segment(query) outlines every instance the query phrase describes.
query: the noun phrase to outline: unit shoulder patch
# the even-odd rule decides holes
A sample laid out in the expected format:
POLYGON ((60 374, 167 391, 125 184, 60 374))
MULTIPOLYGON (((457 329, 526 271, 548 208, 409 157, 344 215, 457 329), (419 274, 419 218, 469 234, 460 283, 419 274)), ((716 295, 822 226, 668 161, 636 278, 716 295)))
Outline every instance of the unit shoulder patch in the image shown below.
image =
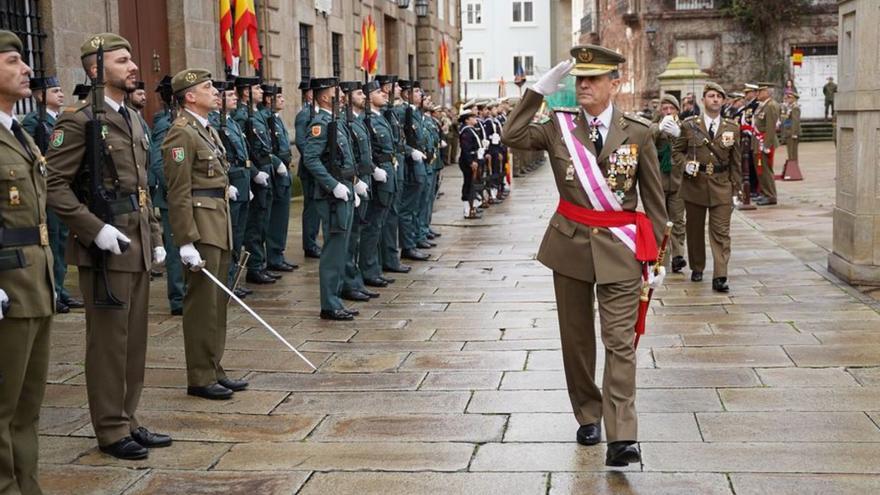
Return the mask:
POLYGON ((311 127, 311 135, 314 137, 318 137, 322 134, 323 130, 322 131, 323 127, 319 124, 316 124, 311 127))
POLYGON ((638 123, 646 127, 650 127, 651 121, 632 113, 624 113, 624 118, 633 122, 638 123))
POLYGON ((182 147, 173 147, 171 150, 173 160, 178 163, 185 161, 185 149, 182 147))

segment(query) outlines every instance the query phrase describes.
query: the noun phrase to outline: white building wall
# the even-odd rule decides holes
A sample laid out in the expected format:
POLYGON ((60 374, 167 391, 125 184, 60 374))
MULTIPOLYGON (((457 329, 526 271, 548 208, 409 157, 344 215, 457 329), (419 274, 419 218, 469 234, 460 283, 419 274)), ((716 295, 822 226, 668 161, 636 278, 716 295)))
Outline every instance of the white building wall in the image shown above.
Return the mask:
POLYGON ((531 56, 533 61, 533 75, 527 75, 527 82, 523 89, 527 87, 551 67, 550 57, 552 40, 550 21, 550 11, 552 0, 461 0, 462 16, 462 32, 460 73, 462 84, 462 97, 469 99, 477 97, 495 97, 499 95, 500 79, 504 80, 504 91, 507 97, 519 95, 519 89, 514 83, 514 56, 531 56), (513 22, 514 3, 532 3, 532 22, 513 22), (469 22, 469 6, 479 5, 482 16, 482 23, 469 22), (475 74, 471 74, 470 59, 479 60, 479 71, 474 70, 475 74))

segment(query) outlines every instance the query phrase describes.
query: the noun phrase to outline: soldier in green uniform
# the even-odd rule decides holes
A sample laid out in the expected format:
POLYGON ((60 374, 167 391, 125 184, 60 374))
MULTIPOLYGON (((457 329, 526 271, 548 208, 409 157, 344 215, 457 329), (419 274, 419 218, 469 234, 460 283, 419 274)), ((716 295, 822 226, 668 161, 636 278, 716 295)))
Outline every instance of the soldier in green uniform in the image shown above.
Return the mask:
POLYGON ((148 456, 148 448, 171 445, 171 437, 150 432, 138 422, 136 411, 143 386, 147 341, 147 317, 149 298, 149 273, 152 263, 161 264, 165 258, 160 225, 154 215, 146 177, 149 141, 140 122, 124 104, 125 93, 134 90, 138 68, 131 58, 131 48, 127 40, 113 33, 103 33, 90 37, 81 47, 82 67, 91 79, 97 76, 99 47, 104 46, 104 102, 105 115, 95 115, 90 104, 83 104, 64 112, 56 124, 47 156, 49 166, 48 203, 71 230, 66 252, 67 261, 78 266, 80 287, 85 298, 86 324, 85 375, 92 423, 100 449, 111 456, 123 459, 142 459, 148 456), (87 129, 96 124, 101 125, 95 141, 113 158, 103 163, 103 186, 117 197, 106 204, 112 216, 109 223, 95 215, 88 207, 96 207, 96 199, 83 176, 95 165, 85 162, 92 145, 87 139, 87 129))
POLYGON ((399 209, 399 240, 402 258, 420 261, 426 261, 430 256, 418 249, 419 209, 422 191, 426 187, 427 177, 426 165, 428 141, 424 125, 424 116, 419 109, 422 101, 422 93, 419 81, 400 80, 402 103, 393 109, 395 115, 401 124, 404 137, 404 172, 403 189, 399 209))
POLYGON ((440 148, 442 139, 439 124, 434 116, 436 109, 428 96, 427 101, 423 106, 424 110, 424 126, 427 138, 426 182, 419 208, 419 226, 417 246, 426 250, 437 246, 431 239, 435 236, 430 229, 434 200, 436 196, 440 171, 443 165, 440 155, 440 148))
POLYGON ((670 221, 674 223, 668 244, 667 268, 671 268, 673 272, 680 272, 687 264, 684 256, 684 242, 686 233, 684 213, 685 213, 684 203, 679 194, 682 178, 682 169, 680 165, 675 163, 673 159, 673 145, 675 141, 681 134, 680 121, 678 115, 681 108, 676 97, 670 94, 664 94, 659 103, 659 117, 651 128, 658 157, 665 198, 665 204, 670 221))
POLYGON ((217 109, 219 98, 208 71, 203 69, 186 69, 173 76, 172 88, 181 110, 169 131, 162 146, 165 174, 167 181, 170 220, 175 242, 179 249, 182 262, 191 269, 186 272, 187 292, 184 300, 183 327, 187 372, 187 394, 210 399, 229 399, 233 393, 247 387, 247 382, 228 378, 221 365, 225 345, 228 295, 199 270, 203 268, 221 279, 228 273, 232 235, 228 199, 229 192, 239 193, 229 185, 227 163, 221 137, 209 123, 208 114, 217 109))
POLYGON ((317 238, 320 228, 320 219, 315 208, 314 190, 315 186, 314 180, 302 164, 303 146, 307 138, 309 127, 315 113, 315 106, 313 100, 313 95, 309 79, 300 82, 299 89, 302 93, 303 107, 297 114, 295 118, 295 144, 300 155, 300 162, 297 172, 302 184, 303 196, 302 227, 302 244, 305 258, 320 258, 321 249, 317 242, 317 238))
POLYGON ((801 127, 801 109, 798 103, 800 97, 798 93, 794 92, 790 92, 785 95, 785 103, 784 112, 782 118, 782 130, 787 152, 787 161, 792 161, 796 164, 798 160, 798 146, 801 127))
MULTIPOLYGON (((226 158, 229 165, 228 175, 230 186, 229 204, 232 233, 232 262, 230 263, 229 280, 231 286, 236 269, 244 239, 251 193, 251 181, 256 173, 256 169, 251 164, 244 134, 232 115, 238 104, 238 97, 231 82, 224 82, 221 97, 225 99, 225 119, 221 117, 221 113, 224 109, 222 103, 220 110, 209 114, 209 122, 217 130, 226 151, 226 158)), ((236 295, 242 299, 253 291, 245 287, 240 283, 235 289, 236 295)))
POLYGON ((287 242, 291 202, 291 186, 290 165, 292 158, 289 133, 280 116, 285 106, 281 85, 263 85, 263 99, 260 111, 261 117, 266 123, 267 129, 272 145, 274 170, 272 176, 273 191, 272 202, 266 241, 267 261, 267 268, 278 272, 291 272, 299 266, 285 259, 284 254, 287 242))
POLYGON ((341 296, 344 300, 365 301, 375 297, 379 297, 379 293, 367 289, 359 265, 361 234, 367 222, 367 215, 372 189, 371 180, 375 167, 373 163, 370 132, 364 119, 367 96, 362 88, 362 84, 356 81, 346 81, 339 84, 346 98, 346 121, 355 162, 357 179, 354 184, 357 205, 354 209, 354 216, 350 233, 341 296))
POLYGON ((27 84, 31 70, 21 57, 22 45, 18 36, 3 29, 0 33, 0 229, 4 230, 0 244, 0 494, 42 494, 38 479, 38 438, 40 407, 43 399, 49 361, 51 323, 56 296, 53 287, 53 262, 46 222, 46 163, 39 149, 14 118, 14 107, 18 101, 32 94, 27 84))
POLYGON ((150 193, 153 205, 158 209, 162 224, 163 245, 167 254, 165 262, 167 297, 172 315, 182 315, 185 289, 183 278, 183 271, 178 250, 173 241, 168 212, 167 193, 161 147, 168 130, 175 118, 175 108, 171 86, 171 76, 165 75, 155 90, 163 101, 163 108, 154 114, 153 125, 150 142, 148 181, 150 193))
MULTIPOLYGON (((31 78, 30 85, 35 100, 44 110, 42 118, 40 109, 27 113, 21 124, 27 133, 33 137, 41 153, 45 154, 49 144, 49 137, 52 133, 56 121, 64 105, 64 93, 56 77, 31 78)), ((82 301, 72 297, 69 291, 64 286, 67 270, 67 265, 65 261, 65 246, 69 232, 67 226, 62 223, 55 213, 50 209, 47 214, 50 243, 53 255, 54 263, 53 270, 57 297, 55 304, 57 313, 68 313, 71 308, 80 308, 84 306, 82 301)))
POLYGON ((779 106, 773 98, 773 92, 774 84, 769 82, 760 82, 757 97, 759 103, 754 115, 755 128, 760 138, 754 140, 754 151, 756 158, 760 157, 761 166, 757 173, 761 196, 755 201, 758 206, 777 205, 777 195, 774 174, 774 165, 775 151, 779 144, 776 127, 780 114, 779 106))
POLYGON ((308 136, 303 146, 303 164, 315 180, 314 197, 317 210, 321 219, 324 238, 319 267, 321 318, 333 320, 350 320, 359 313, 355 310, 347 310, 339 297, 347 256, 347 247, 355 200, 353 189, 356 178, 356 165, 347 131, 338 117, 334 120, 336 99, 334 95, 339 81, 335 78, 312 78, 311 83, 317 112, 309 128, 308 136))
POLYGON ((238 77, 235 83, 239 99, 239 105, 234 115, 235 120, 244 132, 251 161, 257 172, 253 177, 251 190, 254 196, 249 205, 244 244, 250 255, 247 266, 246 281, 258 284, 272 284, 281 276, 276 273, 266 271, 266 250, 265 246, 273 196, 272 177, 280 160, 273 156, 271 142, 266 124, 256 107, 256 103, 262 100, 262 89, 259 78, 238 77))
POLYGON ((405 150, 404 135, 401 121, 396 117, 395 105, 401 94, 401 90, 396 75, 377 75, 376 80, 381 84, 381 91, 385 93, 388 101, 387 106, 383 108, 382 113, 391 129, 396 167, 395 188, 393 197, 388 208, 380 245, 380 254, 383 270, 394 273, 408 273, 412 267, 401 263, 399 245, 399 215, 404 186, 405 170, 405 150))

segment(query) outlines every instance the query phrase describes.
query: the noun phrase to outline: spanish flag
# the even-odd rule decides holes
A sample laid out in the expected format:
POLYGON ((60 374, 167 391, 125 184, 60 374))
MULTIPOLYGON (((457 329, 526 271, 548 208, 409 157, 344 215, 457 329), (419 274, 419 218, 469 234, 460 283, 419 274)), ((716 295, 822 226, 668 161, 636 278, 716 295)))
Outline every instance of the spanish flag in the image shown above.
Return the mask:
POLYGON ((438 81, 441 88, 452 83, 452 77, 451 68, 448 51, 448 47, 445 38, 441 41, 439 50, 438 71, 438 81))
POLYGON ((232 32, 233 18, 231 9, 230 0, 219 0, 220 12, 220 36, 221 48, 226 67, 231 67, 233 63, 233 57, 237 55, 237 49, 233 51, 232 40, 232 32))
POLYGON ((361 38, 361 52, 362 56, 360 66, 367 74, 374 74, 378 68, 378 52, 377 31, 371 15, 369 15, 362 21, 361 38))
POLYGON ((253 67, 258 67, 258 62, 262 57, 257 34, 257 20, 255 11, 254 0, 237 0, 235 3, 235 22, 233 36, 233 46, 239 44, 243 34, 247 33, 248 53, 248 61, 253 67))

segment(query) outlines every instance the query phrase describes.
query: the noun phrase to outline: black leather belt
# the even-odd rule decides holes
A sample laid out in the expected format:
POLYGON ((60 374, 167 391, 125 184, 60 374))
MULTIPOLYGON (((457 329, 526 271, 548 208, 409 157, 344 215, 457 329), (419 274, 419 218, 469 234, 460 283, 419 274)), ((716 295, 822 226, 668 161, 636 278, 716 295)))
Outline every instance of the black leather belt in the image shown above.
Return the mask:
POLYGON ((209 189, 192 189, 192 197, 201 197, 222 198, 226 197, 226 188, 211 188, 209 189))
POLYGON ((705 173, 711 175, 717 173, 722 173, 727 171, 729 167, 726 165, 702 164, 702 162, 699 166, 699 172, 705 173))
POLYGON ((47 246, 49 244, 48 235, 48 230, 46 224, 41 224, 37 227, 15 228, 4 228, 0 227, 0 248, 17 247, 35 245, 47 246))
POLYGON ((134 193, 129 193, 120 198, 108 201, 108 205, 113 215, 120 215, 135 212, 139 210, 139 195, 134 193))
POLYGON ((393 163, 395 160, 395 155, 391 154, 382 154, 376 153, 372 155, 375 163, 393 163))

